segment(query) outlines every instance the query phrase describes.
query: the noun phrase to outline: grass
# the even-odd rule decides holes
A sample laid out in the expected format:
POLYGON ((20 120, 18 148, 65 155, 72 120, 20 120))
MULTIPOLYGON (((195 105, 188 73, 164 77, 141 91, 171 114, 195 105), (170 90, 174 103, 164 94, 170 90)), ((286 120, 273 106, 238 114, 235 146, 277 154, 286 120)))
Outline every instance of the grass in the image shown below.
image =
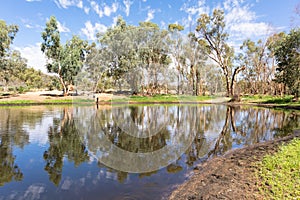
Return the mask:
POLYGON ((81 103, 94 103, 94 100, 88 99, 81 99, 77 98, 79 99, 46 99, 42 101, 30 100, 12 100, 0 101, 0 105, 24 105, 41 104, 64 104, 81 103))
POLYGON ((125 101, 141 103, 145 102, 153 102, 158 103, 162 102, 169 103, 191 102, 199 102, 212 99, 216 97, 210 96, 199 96, 181 95, 155 95, 153 96, 131 96, 127 98, 118 98, 111 100, 114 102, 127 102, 125 101))
POLYGON ((300 199, 300 139, 293 139, 289 144, 281 146, 278 152, 273 155, 269 155, 265 156, 263 160, 259 164, 259 169, 257 173, 261 184, 260 191, 265 198, 270 199, 300 199))
POLYGON ((22 104, 23 105, 36 103, 35 102, 34 100, 9 100, 7 101, 0 101, 0 105, 20 105, 22 104))
POLYGON ((71 103, 69 104, 74 103, 93 103, 94 101, 95 100, 87 99, 73 98, 75 99, 47 99, 42 102, 43 103, 48 103, 46 104, 54 103, 52 104, 67 103, 71 103))
POLYGON ((242 99, 243 102, 259 103, 266 104, 272 104, 289 105, 299 105, 300 103, 300 101, 296 102, 293 102, 293 96, 289 95, 281 97, 282 96, 278 96, 262 95, 254 95, 250 96, 250 95, 248 96, 243 96, 242 99))

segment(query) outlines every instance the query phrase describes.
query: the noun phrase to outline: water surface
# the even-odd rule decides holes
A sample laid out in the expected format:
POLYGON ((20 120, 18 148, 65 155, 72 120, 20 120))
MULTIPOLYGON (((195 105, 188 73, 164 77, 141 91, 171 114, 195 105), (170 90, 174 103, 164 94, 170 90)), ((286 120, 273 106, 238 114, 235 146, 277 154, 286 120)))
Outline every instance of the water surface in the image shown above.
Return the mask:
POLYGON ((229 107, 221 105, 157 105, 153 106, 100 106, 98 110, 93 106, 63 106, 49 107, 41 106, 0 108, 0 199, 163 199, 178 184, 182 183, 197 164, 211 157, 221 155, 229 150, 287 135, 299 126, 299 113, 249 107, 229 107))

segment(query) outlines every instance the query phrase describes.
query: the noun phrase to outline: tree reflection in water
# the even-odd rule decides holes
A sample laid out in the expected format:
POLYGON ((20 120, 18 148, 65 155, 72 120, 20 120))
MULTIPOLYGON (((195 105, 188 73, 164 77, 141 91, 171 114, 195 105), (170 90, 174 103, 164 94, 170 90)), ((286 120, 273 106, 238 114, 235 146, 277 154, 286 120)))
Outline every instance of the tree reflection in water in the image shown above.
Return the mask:
POLYGON ((23 174, 17 163, 15 163, 16 157, 13 153, 13 148, 16 147, 22 148, 29 143, 29 133, 23 129, 24 124, 35 126, 36 122, 40 120, 43 114, 39 112, 33 115, 28 109, 18 109, 2 108, 0 111, 0 186, 1 186, 14 180, 17 181, 21 181, 23 178, 23 174))
POLYGON ((257 143, 268 140, 273 138, 285 136, 294 132, 292 131, 300 127, 299 119, 299 115, 293 112, 289 113, 282 111, 270 110, 268 109, 252 108, 237 106, 228 106, 226 110, 226 115, 223 127, 216 141, 213 149, 209 151, 208 156, 209 157, 213 155, 220 155, 231 149, 235 146, 243 145, 243 146, 257 143))
MULTIPOLYGON (((93 156, 101 155, 101 158, 112 156, 111 151, 113 145, 128 152, 139 153, 155 152, 170 144, 173 139, 173 143, 180 144, 190 133, 194 138, 192 143, 187 149, 184 156, 185 162, 178 162, 181 158, 176 159, 165 168, 169 172, 177 172, 184 168, 184 163, 189 166, 193 166, 195 162, 213 156, 222 154, 231 149, 244 145, 248 145, 273 138, 274 131, 279 132, 277 128, 286 130, 285 125, 291 127, 297 127, 298 118, 293 115, 287 114, 282 111, 234 106, 220 106, 216 105, 204 106, 180 106, 140 106, 118 107, 110 109, 102 109, 92 112, 89 110, 78 113, 86 121, 81 121, 80 130, 81 137, 85 139, 89 150, 93 156), (135 130, 138 136, 148 133, 149 137, 136 137, 127 130, 135 130), (189 133, 176 138, 175 136, 183 132, 189 133), (104 137, 108 138, 110 144, 103 142, 104 137), (154 134, 148 130, 153 130, 158 131, 154 134), (131 127, 139 127, 135 129, 131 127)), ((131 156, 120 158, 129 160, 136 166, 140 163, 131 156)), ((127 173, 123 173, 120 176, 122 180, 126 180, 127 173)), ((144 162, 149 162, 148 165, 152 165, 152 161, 144 159, 144 162)))
POLYGON ((63 161, 65 156, 69 161, 73 161, 76 167, 80 164, 89 160, 88 152, 80 137, 72 115, 72 109, 65 108, 62 113, 62 118, 53 118, 53 125, 49 129, 48 133, 49 141, 50 145, 48 150, 44 152, 44 158, 46 162, 45 169, 49 173, 49 178, 54 184, 58 186, 61 180, 62 175, 63 161))
MULTIPOLYGON (((250 107, 210 105, 203 106, 193 105, 165 105, 161 106, 133 106, 102 109, 97 110, 92 107, 79 107, 51 108, 61 113, 59 117, 55 115, 50 115, 51 123, 48 130, 49 148, 41 153, 45 161, 44 168, 49 175, 49 179, 58 186, 62 178, 65 159, 77 166, 91 160, 100 158, 98 164, 99 168, 104 168, 115 175, 120 183, 124 183, 130 174, 117 168, 113 169, 105 166, 101 159, 108 159, 113 156, 112 145, 126 152, 137 154, 157 152, 168 146, 176 146, 173 152, 165 153, 160 157, 175 156, 183 141, 188 141, 192 138, 190 145, 184 149, 183 154, 166 165, 164 170, 168 173, 178 173, 212 156, 220 155, 231 149, 283 136, 291 133, 293 129, 299 128, 299 113, 250 107), (135 131, 130 133, 131 129, 135 131)), ((22 148, 29 144, 29 133, 25 126, 34 127, 43 119, 43 110, 37 110, 18 108, 0 108, 0 187, 11 181, 21 181, 26 174, 17 162, 14 153, 14 147, 22 148)), ((122 164, 125 159, 135 167, 144 165, 151 166, 158 160, 160 156, 154 157, 155 161, 144 159, 142 163, 133 157, 120 157, 120 161, 114 164, 122 164)), ((138 176, 141 178, 161 172, 157 168, 156 170, 140 172, 138 176)))

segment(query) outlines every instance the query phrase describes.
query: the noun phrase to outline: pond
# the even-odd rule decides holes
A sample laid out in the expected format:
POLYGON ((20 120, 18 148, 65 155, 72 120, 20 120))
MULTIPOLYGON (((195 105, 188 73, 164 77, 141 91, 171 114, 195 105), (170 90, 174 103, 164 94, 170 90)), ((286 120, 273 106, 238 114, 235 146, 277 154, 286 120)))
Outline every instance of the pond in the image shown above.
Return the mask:
POLYGON ((295 111, 272 110, 263 108, 217 105, 167 105, 135 106, 131 105, 115 106, 106 105, 98 108, 91 106, 42 106, 20 107, 0 107, 0 199, 164 199, 176 185, 185 181, 197 164, 215 156, 221 155, 229 150, 287 135, 300 125, 300 113, 295 111))

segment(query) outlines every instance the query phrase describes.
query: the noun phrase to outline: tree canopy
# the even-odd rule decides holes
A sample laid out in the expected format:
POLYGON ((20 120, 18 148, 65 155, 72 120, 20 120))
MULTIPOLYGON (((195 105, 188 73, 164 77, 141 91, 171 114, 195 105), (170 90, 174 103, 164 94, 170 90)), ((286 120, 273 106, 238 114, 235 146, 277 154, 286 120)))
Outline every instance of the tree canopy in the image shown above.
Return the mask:
POLYGON ((286 84, 291 91, 295 96, 297 98, 299 97, 300 93, 300 29, 292 29, 289 34, 284 35, 284 37, 275 44, 275 56, 278 63, 276 78, 277 81, 286 84))
POLYGON ((71 40, 66 42, 66 44, 61 44, 60 39, 60 34, 58 28, 58 23, 55 17, 51 16, 49 20, 46 24, 46 26, 42 34, 43 43, 41 45, 41 49, 48 59, 47 68, 48 72, 57 74, 59 78, 61 85, 62 85, 64 94, 67 95, 69 91, 68 92, 67 86, 73 84, 74 84, 74 79, 80 71, 83 66, 84 61, 87 53, 88 47, 88 43, 82 40, 77 36, 73 36, 71 40))

